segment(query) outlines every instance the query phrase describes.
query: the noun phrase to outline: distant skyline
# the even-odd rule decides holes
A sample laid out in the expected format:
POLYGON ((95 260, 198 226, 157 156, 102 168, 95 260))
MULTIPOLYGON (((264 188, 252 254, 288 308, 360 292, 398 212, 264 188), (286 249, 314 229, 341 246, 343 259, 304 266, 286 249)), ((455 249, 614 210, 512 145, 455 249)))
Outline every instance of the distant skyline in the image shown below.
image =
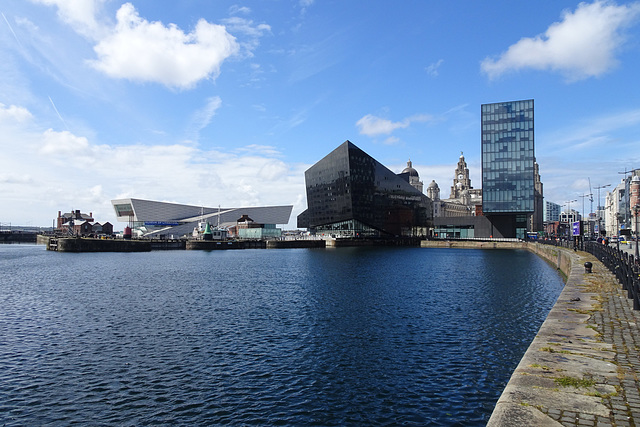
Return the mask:
POLYGON ((535 149, 546 200, 582 210, 582 195, 588 194, 590 181, 596 208, 597 186, 612 185, 600 191, 600 199, 625 176, 619 172, 640 167, 640 2, 602 1, 515 2, 509 1, 472 2, 295 0, 229 1, 6 0, 0 6, 0 223, 49 227, 59 210, 92 212, 97 221, 109 221, 121 230, 109 201, 128 197, 206 206, 295 205, 288 228, 295 228, 296 216, 307 207, 303 172, 347 139, 398 174, 410 159, 426 187, 434 179, 446 198, 461 151, 465 154, 474 188, 481 188, 480 104, 527 99, 535 99, 535 149))

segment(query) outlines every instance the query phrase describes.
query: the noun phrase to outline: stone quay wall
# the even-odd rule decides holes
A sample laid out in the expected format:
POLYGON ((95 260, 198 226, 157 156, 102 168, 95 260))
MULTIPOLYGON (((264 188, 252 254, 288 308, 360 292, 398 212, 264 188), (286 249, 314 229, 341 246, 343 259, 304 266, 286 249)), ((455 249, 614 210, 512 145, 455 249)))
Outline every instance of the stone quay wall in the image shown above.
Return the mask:
POLYGON ((640 426, 640 329, 640 313, 633 310, 633 303, 611 272, 593 256, 588 253, 532 243, 527 243, 528 249, 538 254, 561 270, 567 277, 565 287, 511 377, 496 405, 487 425, 491 427, 533 426, 640 426), (588 260, 593 266, 591 274, 585 271, 584 264, 588 260))

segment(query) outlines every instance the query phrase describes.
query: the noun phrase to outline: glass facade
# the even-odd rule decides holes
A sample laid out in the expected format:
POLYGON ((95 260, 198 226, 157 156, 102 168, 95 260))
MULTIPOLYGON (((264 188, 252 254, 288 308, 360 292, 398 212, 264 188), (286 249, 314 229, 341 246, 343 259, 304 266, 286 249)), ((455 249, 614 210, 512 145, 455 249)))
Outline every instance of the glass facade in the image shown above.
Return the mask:
POLYGON ((298 216, 298 227, 341 236, 385 236, 416 235, 429 226, 432 217, 430 200, 406 181, 385 167, 348 140, 305 172, 308 209, 298 216))
POLYGON ((486 104, 481 105, 482 147, 482 172, 483 210, 484 214, 534 213, 534 164, 535 160, 534 149, 534 100, 527 100, 486 104))
POLYGON ((448 225, 446 226, 440 226, 434 228, 434 237, 441 239, 471 239, 475 237, 475 230, 473 225, 448 225))
POLYGON ((561 205, 552 202, 546 201, 545 200, 544 205, 545 205, 543 217, 543 221, 559 221, 560 219, 561 205))

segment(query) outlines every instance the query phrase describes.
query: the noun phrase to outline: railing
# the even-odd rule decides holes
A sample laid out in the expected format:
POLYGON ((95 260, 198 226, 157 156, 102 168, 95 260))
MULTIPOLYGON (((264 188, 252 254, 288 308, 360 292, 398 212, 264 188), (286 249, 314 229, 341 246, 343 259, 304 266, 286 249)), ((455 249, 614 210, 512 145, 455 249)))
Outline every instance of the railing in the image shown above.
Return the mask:
POLYGON ((633 306, 634 310, 640 310, 640 267, 639 260, 629 253, 620 250, 614 247, 593 241, 580 242, 576 243, 570 240, 558 240, 552 239, 548 240, 540 239, 538 243, 563 247, 576 250, 583 250, 593 255, 611 271, 622 285, 623 289, 627 291, 628 298, 633 299, 633 306))
POLYGON ((586 251, 592 254, 602 262, 617 278, 627 292, 628 298, 632 298, 634 310, 640 310, 640 271, 638 261, 634 256, 610 246, 591 241, 584 244, 586 251))

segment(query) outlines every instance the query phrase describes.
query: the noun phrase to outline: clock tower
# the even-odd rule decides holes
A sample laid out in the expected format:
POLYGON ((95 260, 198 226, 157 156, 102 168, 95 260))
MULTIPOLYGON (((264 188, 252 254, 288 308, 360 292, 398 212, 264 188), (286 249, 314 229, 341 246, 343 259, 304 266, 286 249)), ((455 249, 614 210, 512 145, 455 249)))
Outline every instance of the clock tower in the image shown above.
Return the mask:
POLYGON ((461 155, 456 168, 452 186, 451 191, 450 199, 456 199, 460 198, 463 191, 472 189, 471 182, 469 176, 469 170, 466 163, 463 153, 461 151, 461 155))

